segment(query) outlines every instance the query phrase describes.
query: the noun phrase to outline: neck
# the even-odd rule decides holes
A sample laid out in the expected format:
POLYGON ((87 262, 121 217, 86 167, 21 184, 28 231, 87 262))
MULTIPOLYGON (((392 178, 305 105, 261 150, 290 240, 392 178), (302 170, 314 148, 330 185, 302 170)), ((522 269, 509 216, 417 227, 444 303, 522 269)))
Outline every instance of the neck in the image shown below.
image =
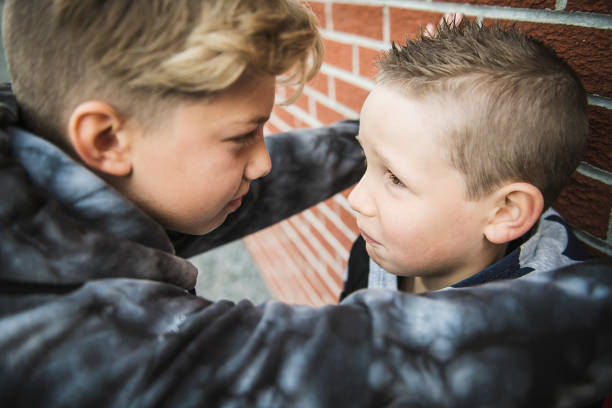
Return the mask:
POLYGON ((432 274, 424 275, 419 275, 412 277, 398 277, 398 289, 403 292, 417 294, 439 290, 450 286, 476 274, 504 257, 508 244, 505 244, 492 246, 482 257, 474 257, 475 262, 460 266, 450 271, 446 270, 442 270, 432 274))

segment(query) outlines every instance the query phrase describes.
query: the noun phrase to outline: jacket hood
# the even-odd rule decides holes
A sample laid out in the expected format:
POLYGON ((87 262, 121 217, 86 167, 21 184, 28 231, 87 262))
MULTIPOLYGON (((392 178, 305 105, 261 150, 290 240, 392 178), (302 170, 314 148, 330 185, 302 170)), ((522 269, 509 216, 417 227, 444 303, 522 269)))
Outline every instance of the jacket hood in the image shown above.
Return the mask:
POLYGON ((164 229, 97 176, 53 144, 18 127, 18 105, 8 86, 4 85, 0 90, 0 191, 9 192, 0 203, 0 279, 49 284, 78 284, 92 279, 118 277, 160 280, 190 289, 194 287, 197 274, 195 267, 187 261, 174 255, 174 248, 164 229))
POLYGON ((0 84, 0 126, 3 127, 13 125, 17 122, 18 112, 18 108, 17 101, 12 92, 11 87, 9 83, 0 84))

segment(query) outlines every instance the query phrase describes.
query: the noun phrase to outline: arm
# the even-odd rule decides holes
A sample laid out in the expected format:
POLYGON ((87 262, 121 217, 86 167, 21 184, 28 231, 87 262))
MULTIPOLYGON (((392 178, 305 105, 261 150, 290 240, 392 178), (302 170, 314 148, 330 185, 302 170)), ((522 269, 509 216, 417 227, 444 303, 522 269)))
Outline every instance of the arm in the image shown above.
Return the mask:
POLYGON ((453 407, 545 407, 583 407, 588 403, 600 400, 612 390, 612 262, 607 260, 579 264, 556 271, 532 274, 516 280, 502 281, 464 289, 441 291, 419 296, 397 295, 387 291, 361 291, 347 298, 344 304, 366 304, 370 310, 376 352, 385 363, 377 385, 394 397, 394 403, 400 406, 453 407))
POLYGON ((579 406, 609 393, 612 381, 612 263, 604 261, 580 264, 562 270, 469 288, 415 296, 389 291, 361 291, 347 298, 343 304, 315 309, 270 302, 257 307, 246 301, 235 304, 224 301, 214 303, 189 295, 174 286, 148 281, 114 279, 91 282, 76 291, 36 308, 31 307, 0 319, 0 394, 5 404, 12 406, 149 406, 336 407, 403 406, 452 407, 579 406))
POLYGON ((250 190, 244 200, 241 208, 235 213, 230 215, 220 228, 202 237, 189 236, 184 234, 169 233, 179 256, 188 257, 250 234, 291 216, 349 187, 358 181, 365 169, 365 165, 361 148, 355 139, 358 131, 358 121, 341 121, 326 127, 297 130, 266 137, 266 144, 272 160, 272 169, 270 174, 263 178, 252 182, 250 190))

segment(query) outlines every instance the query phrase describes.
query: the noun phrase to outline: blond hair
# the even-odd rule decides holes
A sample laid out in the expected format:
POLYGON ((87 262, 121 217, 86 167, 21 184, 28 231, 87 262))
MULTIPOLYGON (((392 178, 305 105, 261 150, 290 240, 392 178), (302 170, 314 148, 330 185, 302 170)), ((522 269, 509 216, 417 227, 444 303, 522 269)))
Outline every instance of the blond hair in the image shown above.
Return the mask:
POLYGON ((463 113, 459 123, 443 124, 444 134, 441 139, 451 164, 465 176, 467 199, 478 199, 509 181, 524 181, 536 186, 543 194, 546 208, 555 200, 582 158, 588 133, 588 124, 586 94, 575 72, 548 47, 537 41, 526 37, 513 28, 482 27, 475 23, 466 22, 458 26, 442 23, 433 37, 421 36, 416 40, 407 42, 405 46, 394 46, 379 61, 380 72, 377 81, 381 84, 391 84, 413 95, 424 97, 434 97, 444 105, 463 113))
POLYGON ((80 102, 91 99, 104 99, 126 116, 135 116, 142 119, 158 116, 160 110, 183 98, 207 98, 228 88, 246 74, 286 75, 282 78, 302 89, 305 82, 314 76, 320 67, 323 50, 314 15, 298 0, 57 0, 8 0, 5 7, 3 25, 3 38, 14 91, 21 106, 24 119, 33 130, 56 139, 61 138, 69 114, 80 102))

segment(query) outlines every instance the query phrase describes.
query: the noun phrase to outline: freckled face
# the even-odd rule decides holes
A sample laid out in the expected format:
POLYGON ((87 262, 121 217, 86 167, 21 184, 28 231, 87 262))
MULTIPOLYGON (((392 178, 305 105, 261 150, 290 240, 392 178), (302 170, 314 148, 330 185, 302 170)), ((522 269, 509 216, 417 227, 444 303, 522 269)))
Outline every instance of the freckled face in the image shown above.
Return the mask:
POLYGON ((369 95, 362 109, 359 136, 368 163, 366 172, 349 197, 349 203, 356 212, 357 223, 366 241, 366 248, 371 258, 389 272, 405 276, 443 275, 458 275, 477 267, 473 264, 480 261, 479 253, 485 245, 483 230, 486 212, 480 201, 467 201, 464 196, 464 180, 462 174, 448 163, 438 137, 443 130, 442 123, 456 123, 458 119, 435 100, 410 97, 389 87, 378 86, 369 95))
POLYGON ((242 197, 248 192, 250 182, 267 174, 271 167, 270 158, 263 139, 263 126, 273 108, 275 84, 275 78, 266 76, 241 81, 225 92, 210 101, 178 105, 162 125, 151 132, 142 132, 134 138, 131 151, 133 168, 130 178, 121 190, 125 195, 166 228, 190 234, 205 234, 220 226, 228 214, 240 207, 242 197))

